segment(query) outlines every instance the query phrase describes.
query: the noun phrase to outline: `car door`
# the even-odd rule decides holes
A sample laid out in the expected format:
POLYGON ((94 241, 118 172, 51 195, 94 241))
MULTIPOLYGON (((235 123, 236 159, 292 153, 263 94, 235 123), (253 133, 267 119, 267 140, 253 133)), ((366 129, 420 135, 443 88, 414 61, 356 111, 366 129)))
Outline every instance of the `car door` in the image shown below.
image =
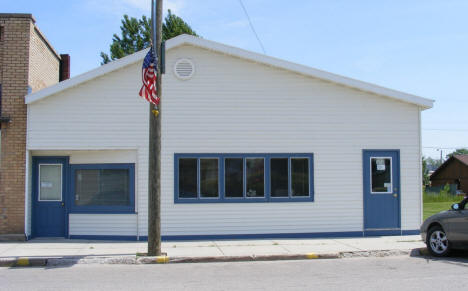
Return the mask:
POLYGON ((450 210, 450 214, 444 220, 446 226, 448 231, 448 237, 451 242, 455 247, 460 245, 465 247, 468 243, 468 209, 464 209, 462 210, 450 210))

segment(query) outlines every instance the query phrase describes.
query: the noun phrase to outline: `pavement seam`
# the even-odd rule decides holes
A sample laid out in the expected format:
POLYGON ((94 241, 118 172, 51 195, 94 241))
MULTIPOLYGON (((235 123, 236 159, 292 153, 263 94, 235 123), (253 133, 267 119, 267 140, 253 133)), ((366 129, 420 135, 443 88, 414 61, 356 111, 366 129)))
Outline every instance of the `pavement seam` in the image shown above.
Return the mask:
POLYGON ((216 242, 217 241, 213 241, 214 244, 221 253, 224 257, 225 255, 225 254, 221 248, 216 242))
POLYGON ((361 249, 355 246, 342 242, 338 240, 334 239, 333 241, 337 242, 338 244, 342 244, 342 245, 356 249, 358 251, 366 251, 363 249, 361 249))
POLYGON ((291 254, 291 251, 284 245, 278 244, 277 246, 281 247, 283 249, 289 254, 291 254))

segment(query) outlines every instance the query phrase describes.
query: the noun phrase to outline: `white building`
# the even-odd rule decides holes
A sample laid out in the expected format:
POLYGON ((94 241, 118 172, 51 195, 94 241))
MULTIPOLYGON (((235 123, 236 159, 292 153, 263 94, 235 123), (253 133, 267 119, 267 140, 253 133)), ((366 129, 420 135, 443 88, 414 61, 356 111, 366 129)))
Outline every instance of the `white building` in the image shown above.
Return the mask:
MULTIPOLYGON (((421 111, 432 107, 434 101, 195 37, 183 35, 166 42, 166 73, 163 77, 162 146, 162 239, 359 236, 377 234, 417 234, 422 218, 421 169, 421 111)), ((28 107, 26 209, 26 228, 28 237, 59 236, 74 238, 110 238, 147 239, 148 137, 149 104, 138 95, 141 84, 141 65, 147 49, 27 96, 28 107)))

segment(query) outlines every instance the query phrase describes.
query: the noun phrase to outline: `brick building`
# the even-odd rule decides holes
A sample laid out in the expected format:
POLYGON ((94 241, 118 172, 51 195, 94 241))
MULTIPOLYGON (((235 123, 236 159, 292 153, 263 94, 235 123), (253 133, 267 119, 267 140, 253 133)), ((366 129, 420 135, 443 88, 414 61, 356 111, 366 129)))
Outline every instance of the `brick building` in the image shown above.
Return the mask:
POLYGON ((24 101, 24 96, 29 93, 37 91, 69 77, 69 55, 59 55, 36 26, 34 17, 30 14, 20 14, 0 13, 0 129, 1 133, 0 148, 0 239, 24 239, 25 227, 25 181, 27 113, 27 108, 24 101))

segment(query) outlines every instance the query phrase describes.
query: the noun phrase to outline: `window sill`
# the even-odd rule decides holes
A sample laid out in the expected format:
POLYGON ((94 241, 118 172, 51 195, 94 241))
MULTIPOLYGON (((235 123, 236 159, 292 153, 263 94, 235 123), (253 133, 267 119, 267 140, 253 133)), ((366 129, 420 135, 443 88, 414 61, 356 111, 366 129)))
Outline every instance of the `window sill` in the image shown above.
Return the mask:
POLYGON ((234 198, 230 199, 229 198, 213 199, 175 199, 174 202, 176 204, 195 204, 218 203, 279 203, 279 202, 283 203, 294 202, 314 202, 313 196, 311 197, 285 198, 254 198, 238 199, 234 198))
POLYGON ((115 209, 103 208, 99 209, 97 208, 89 209, 91 208, 85 209, 76 209, 76 208, 70 210, 69 214, 137 214, 137 213, 133 208, 131 209, 115 209))

